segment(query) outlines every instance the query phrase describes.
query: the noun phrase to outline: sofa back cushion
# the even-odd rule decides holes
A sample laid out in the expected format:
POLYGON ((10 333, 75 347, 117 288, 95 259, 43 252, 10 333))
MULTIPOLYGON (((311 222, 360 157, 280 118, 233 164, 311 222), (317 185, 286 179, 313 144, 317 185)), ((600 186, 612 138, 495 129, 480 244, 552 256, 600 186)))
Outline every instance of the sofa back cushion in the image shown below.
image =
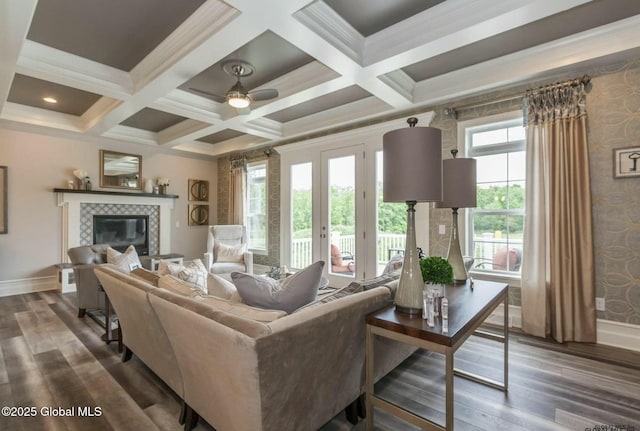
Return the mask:
POLYGON ((201 316, 216 322, 221 325, 226 327, 231 330, 235 330, 252 338, 256 338, 271 333, 270 328, 264 323, 230 313, 212 305, 197 299, 180 295, 165 289, 160 288, 149 292, 150 296, 154 296, 170 302, 177 306, 182 307, 185 311, 195 313, 201 316))
POLYGON ((244 303, 256 307, 281 310, 291 313, 297 309, 315 300, 321 280, 324 261, 318 261, 279 282, 265 276, 247 274, 236 272, 231 273, 232 280, 244 303))

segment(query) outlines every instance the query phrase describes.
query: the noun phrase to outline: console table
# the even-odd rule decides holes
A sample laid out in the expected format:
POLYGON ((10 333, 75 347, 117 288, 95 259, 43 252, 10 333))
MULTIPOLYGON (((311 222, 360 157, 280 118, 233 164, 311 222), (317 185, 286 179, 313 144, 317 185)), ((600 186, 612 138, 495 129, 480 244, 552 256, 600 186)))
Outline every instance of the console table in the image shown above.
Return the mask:
POLYGON ((170 254, 165 254, 149 256, 139 256, 139 259, 143 267, 149 270, 153 271, 157 271, 159 263, 162 260, 170 261, 170 262, 182 264, 184 256, 182 254, 174 253, 168 253, 170 254))
POLYGON ((393 305, 368 315, 366 319, 366 345, 367 349, 366 362, 366 430, 373 430, 374 406, 391 413, 418 427, 431 430, 454 430, 454 387, 453 382, 454 374, 507 392, 508 385, 508 284, 476 280, 473 287, 469 281, 464 285, 445 286, 445 294, 449 302, 449 328, 446 334, 442 334, 442 319, 437 317, 434 327, 429 327, 423 317, 397 312, 393 305), (445 415, 446 421, 444 426, 410 412, 375 395, 374 390, 374 344, 376 336, 381 336, 445 355, 445 385, 446 392, 445 415), (467 338, 474 334, 503 343, 504 359, 503 382, 499 382, 454 368, 454 354, 467 338), (504 321, 503 334, 494 334, 476 330, 500 304, 504 304, 504 321))

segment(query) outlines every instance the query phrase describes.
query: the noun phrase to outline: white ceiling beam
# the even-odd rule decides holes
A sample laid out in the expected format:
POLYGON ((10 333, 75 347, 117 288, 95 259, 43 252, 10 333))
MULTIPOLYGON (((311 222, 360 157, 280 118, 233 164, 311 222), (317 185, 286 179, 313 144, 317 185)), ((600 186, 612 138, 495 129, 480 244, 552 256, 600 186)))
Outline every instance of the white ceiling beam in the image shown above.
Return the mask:
POLYGON ((285 123, 283 128, 284 134, 287 138, 298 136, 321 130, 344 125, 354 121, 366 120, 366 119, 380 114, 390 109, 388 105, 374 97, 369 97, 304 117, 285 123))
POLYGON ((637 49, 640 38, 640 14, 614 23, 557 40, 472 66, 429 79, 417 83, 414 98, 418 102, 431 104, 463 97, 527 81, 573 65, 632 49, 637 49))
POLYGON ((142 144, 153 146, 157 146, 157 134, 153 132, 121 125, 112 128, 101 136, 105 136, 104 137, 142 144))
POLYGON ((160 145, 167 147, 173 146, 174 142, 183 138, 184 136, 199 132, 199 131, 208 127, 210 125, 191 119, 187 119, 157 133, 157 140, 160 145))
POLYGON ((149 107, 162 111, 211 124, 215 124, 219 122, 223 121, 224 107, 220 104, 201 96, 196 95, 179 89, 176 89, 152 103, 149 107))
POLYGON ((321 1, 312 4, 296 13, 295 16, 300 22, 323 38, 341 52, 359 64, 362 64, 363 55, 365 44, 365 38, 357 31, 345 20, 325 3, 321 1))
POLYGON ((31 41, 26 40, 17 63, 17 72, 28 76, 93 93, 124 100, 131 96, 133 89, 133 83, 128 73, 118 69, 72 54, 31 41))
POLYGON ((7 100, 14 75, 18 58, 30 26, 37 3, 37 0, 22 0, 20 1, 4 1, 0 3, 0 46, 0 113, 2 113, 4 105, 7 100))
MULTIPOLYGON (((206 38, 199 34, 197 38, 200 44, 196 46, 192 46, 190 51, 168 52, 165 63, 159 66, 153 73, 155 78, 150 81, 134 79, 135 92, 132 97, 106 116, 91 129, 91 133, 102 134, 146 106, 169 93, 186 81, 209 66, 240 47, 256 37, 262 32, 263 28, 252 27, 245 16, 241 15, 234 20, 234 26, 217 27, 219 17, 200 13, 196 13, 190 17, 209 24, 218 31, 212 34, 208 32, 206 38), (236 26, 247 29, 239 34, 236 26), (148 83, 141 87, 143 81, 148 83), (183 58, 176 58, 181 54, 183 58)), ((176 42, 172 39, 185 40, 184 34, 193 34, 192 29, 186 22, 180 25, 163 43, 173 46, 176 42)), ((153 50, 154 57, 161 54, 161 50, 153 50)), ((137 69, 132 75, 136 75, 140 73, 137 69)), ((208 6, 211 2, 207 2, 203 6, 208 6)), ((195 25, 191 20, 189 25, 195 25)), ((158 64, 156 59, 153 64, 158 64)))
POLYGON ((365 43, 364 63, 368 71, 377 76, 490 37, 563 11, 587 2, 591 0, 541 0, 534 2, 527 0, 496 1, 492 0, 449 0, 395 25, 369 36, 365 43))
POLYGON ((22 122, 49 128, 59 129, 81 133, 85 128, 81 117, 76 116, 39 108, 9 102, 5 102, 5 105, 2 114, 3 119, 22 122))

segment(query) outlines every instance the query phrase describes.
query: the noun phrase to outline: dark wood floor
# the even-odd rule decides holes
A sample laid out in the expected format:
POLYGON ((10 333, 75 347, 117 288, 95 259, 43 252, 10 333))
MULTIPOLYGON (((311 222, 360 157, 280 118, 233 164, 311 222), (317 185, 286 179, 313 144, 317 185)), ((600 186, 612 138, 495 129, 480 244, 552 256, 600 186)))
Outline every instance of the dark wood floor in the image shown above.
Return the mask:
MULTIPOLYGON (((29 417, 0 416, 0 430, 181 430, 177 420, 180 407, 178 398, 135 357, 127 363, 122 363, 115 344, 107 345, 99 339, 103 331, 92 319, 77 319, 73 295, 48 292, 0 298, 0 406, 36 407, 37 415, 29 417), (45 416, 61 412, 50 409, 76 407, 71 416, 45 416), (80 416, 77 407, 89 408, 88 413, 102 413, 96 416, 80 416)), ((634 352, 593 346, 559 345, 516 334, 510 338, 510 389, 508 394, 459 378, 455 380, 455 430, 611 430, 615 429, 640 431, 640 355, 634 352)), ((444 402, 444 361, 440 355, 419 351, 377 385, 376 391, 393 402, 410 407, 419 414, 442 421, 444 402)), ((472 337, 456 355, 456 366, 499 379, 502 366, 500 345, 472 337)), ((415 428, 376 410, 376 429, 388 431, 411 430, 415 428)), ((363 421, 352 427, 341 413, 323 427, 321 431, 364 430, 363 421)), ((198 431, 212 430, 206 423, 197 426, 198 431)))

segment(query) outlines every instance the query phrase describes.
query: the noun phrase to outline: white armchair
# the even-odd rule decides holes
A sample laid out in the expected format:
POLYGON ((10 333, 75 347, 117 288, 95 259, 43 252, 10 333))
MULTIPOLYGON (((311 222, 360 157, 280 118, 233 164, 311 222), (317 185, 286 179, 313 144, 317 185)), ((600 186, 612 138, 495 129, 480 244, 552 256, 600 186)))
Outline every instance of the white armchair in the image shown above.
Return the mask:
POLYGON ((204 263, 209 272, 217 274, 227 274, 235 271, 253 274, 253 253, 248 250, 246 228, 241 225, 213 225, 208 228, 207 248, 204 257, 204 263))

